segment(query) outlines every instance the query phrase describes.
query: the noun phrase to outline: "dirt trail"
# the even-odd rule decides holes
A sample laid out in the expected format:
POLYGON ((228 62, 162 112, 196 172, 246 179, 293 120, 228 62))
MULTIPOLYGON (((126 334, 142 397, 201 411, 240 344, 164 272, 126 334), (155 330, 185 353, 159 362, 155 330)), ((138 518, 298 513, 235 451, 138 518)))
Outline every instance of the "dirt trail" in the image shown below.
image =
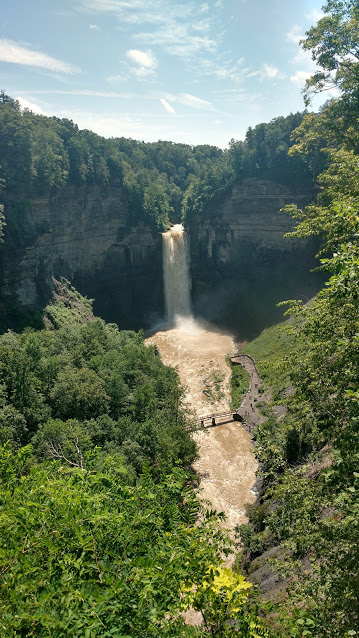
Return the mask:
MULTIPOLYGON (((191 320, 187 320, 177 328, 165 331, 160 331, 148 338, 145 342, 155 344, 159 350, 164 363, 177 368, 182 384, 186 386, 186 399, 198 417, 202 415, 230 411, 230 393, 229 389, 230 369, 226 362, 226 356, 233 354, 235 346, 231 336, 216 331, 214 327, 202 326, 191 320)), ((200 478, 201 496, 211 502, 214 508, 226 513, 226 525, 232 536, 236 525, 246 522, 245 505, 254 501, 255 497, 251 490, 255 482, 257 462, 254 456, 250 433, 243 428, 241 424, 227 418, 226 422, 215 427, 202 430, 195 434, 199 452, 194 467, 200 478)), ((243 418, 254 400, 255 383, 260 383, 252 376, 253 391, 243 407, 243 418)))
POLYGON ((235 364, 241 365, 248 373, 250 380, 250 384, 249 389, 241 405, 237 411, 245 421, 250 432, 253 432, 254 428, 265 419, 258 411, 256 405, 259 398, 259 390, 261 383, 261 379, 253 359, 247 355, 239 355, 237 356, 231 357, 232 364, 237 365, 235 364))

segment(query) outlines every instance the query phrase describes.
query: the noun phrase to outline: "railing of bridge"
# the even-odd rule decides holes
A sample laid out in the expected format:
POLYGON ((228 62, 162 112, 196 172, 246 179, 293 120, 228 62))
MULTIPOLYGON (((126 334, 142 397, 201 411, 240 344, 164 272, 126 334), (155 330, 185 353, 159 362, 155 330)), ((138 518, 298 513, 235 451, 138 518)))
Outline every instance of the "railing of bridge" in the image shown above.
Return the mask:
MULTIPOLYGON (((233 420, 240 421, 244 422, 244 418, 240 414, 239 412, 246 402, 250 394, 251 390, 251 382, 248 389, 248 390, 241 403, 238 409, 229 412, 223 413, 213 413, 208 415, 204 415, 200 416, 198 420, 202 427, 211 427, 217 425, 216 419, 220 419, 228 417, 232 417, 233 420), (209 420, 211 423, 209 426, 204 423, 209 420)), ((236 353, 230 358, 231 364, 237 364, 241 365, 240 358, 245 358, 250 359, 259 377, 259 373, 255 362, 253 358, 249 355, 243 355, 236 353)))

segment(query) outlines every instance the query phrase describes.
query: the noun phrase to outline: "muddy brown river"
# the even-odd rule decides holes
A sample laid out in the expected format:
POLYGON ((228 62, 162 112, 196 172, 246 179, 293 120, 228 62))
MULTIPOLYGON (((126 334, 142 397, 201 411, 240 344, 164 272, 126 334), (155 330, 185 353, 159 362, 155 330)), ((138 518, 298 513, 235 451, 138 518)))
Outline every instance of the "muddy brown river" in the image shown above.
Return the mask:
MULTIPOLYGON (((199 416, 230 411, 230 393, 229 389, 230 369, 225 357, 234 353, 234 343, 232 337, 218 331, 212 326, 202 325, 191 319, 184 319, 176 328, 157 332, 145 341, 149 344, 155 344, 158 348, 164 363, 176 368, 182 383, 186 389, 186 400, 190 407, 199 416)), ((200 494, 202 498, 209 500, 217 511, 223 511, 226 516, 226 525, 232 537, 236 525, 246 522, 245 505, 256 500, 251 490, 254 483, 257 466, 250 435, 240 424, 227 417, 219 421, 219 425, 198 432, 194 435, 198 445, 198 457, 193 465, 200 478, 200 494)))

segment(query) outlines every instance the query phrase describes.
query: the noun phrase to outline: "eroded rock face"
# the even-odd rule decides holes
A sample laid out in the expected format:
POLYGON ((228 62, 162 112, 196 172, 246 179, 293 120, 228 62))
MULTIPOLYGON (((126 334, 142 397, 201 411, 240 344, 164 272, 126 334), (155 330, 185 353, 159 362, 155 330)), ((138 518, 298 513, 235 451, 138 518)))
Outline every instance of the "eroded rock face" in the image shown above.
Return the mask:
MULTIPOLYGON (((163 306, 161 237, 159 233, 133 218, 129 212, 127 203, 120 188, 107 191, 84 189, 67 189, 58 196, 47 199, 36 199, 22 207, 21 217, 13 211, 8 217, 3 255, 2 302, 17 306, 21 312, 41 308, 51 295, 54 278, 66 277, 83 294, 95 299, 94 311, 109 321, 115 321, 124 328, 139 328, 150 324, 152 315, 161 312, 163 306)), ((9 207, 15 207, 14 202, 8 202, 9 207)))
MULTIPOLYGON (((53 278, 65 277, 84 295, 95 299, 94 312, 108 321, 114 321, 122 328, 147 328, 164 314, 161 234, 138 220, 129 210, 128 203, 120 187, 107 190, 88 188, 68 188, 51 198, 35 199, 31 202, 7 202, 8 209, 5 242, 2 251, 2 280, 1 291, 2 307, 14 307, 23 312, 44 307, 52 292, 53 278)), ((228 196, 212 203, 200 219, 193 218, 187 227, 190 243, 192 287, 192 296, 195 312, 205 318, 233 331, 242 338, 250 338, 282 316, 275 304, 283 299, 312 296, 319 288, 318 278, 308 272, 314 265, 315 246, 313 242, 283 239, 283 234, 291 230, 294 224, 289 217, 278 212, 286 203, 295 202, 303 206, 312 199, 313 194, 294 193, 281 184, 247 179, 242 185, 233 188, 228 196)))
POLYGON ((265 327, 280 319, 283 313, 275 305, 282 300, 301 297, 310 298, 320 288, 321 278, 309 271, 315 266, 316 242, 306 239, 291 239, 282 237, 293 229, 295 222, 287 215, 278 212, 286 205, 295 202, 302 208, 313 199, 313 193, 294 193, 285 186, 271 182, 248 179, 243 184, 236 186, 226 198, 212 202, 202 219, 193 218, 188 228, 191 242, 191 262, 193 297, 196 313, 235 332, 242 338, 252 338, 265 327))

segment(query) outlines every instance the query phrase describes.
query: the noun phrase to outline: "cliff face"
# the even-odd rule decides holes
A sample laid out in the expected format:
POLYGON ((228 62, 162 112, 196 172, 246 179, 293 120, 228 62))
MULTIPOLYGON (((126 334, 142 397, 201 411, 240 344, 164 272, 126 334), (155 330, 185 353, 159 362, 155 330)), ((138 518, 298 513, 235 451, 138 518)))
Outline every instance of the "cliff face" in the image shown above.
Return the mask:
POLYGON ((53 286, 52 278, 66 277, 83 294, 95 299, 94 311, 108 320, 118 322, 122 328, 139 328, 150 324, 153 314, 161 312, 163 305, 161 235, 131 216, 120 188, 102 192, 95 188, 91 190, 87 189, 68 189, 57 197, 33 200, 31 204, 19 205, 8 201, 8 213, 3 255, 2 300, 5 305, 16 306, 21 312, 42 307, 50 297, 53 286))
POLYGON ((275 306, 282 300, 301 297, 310 298, 319 289, 322 277, 309 271, 316 266, 314 256, 318 247, 315 241, 283 238, 284 234, 291 231, 295 224, 288 215, 278 213, 285 205, 295 202, 302 208, 313 199, 313 193, 293 193, 285 185, 249 179, 234 188, 225 199, 213 201, 202 218, 192 218, 189 225, 193 297, 196 313, 225 327, 234 330, 241 338, 252 338, 265 327, 280 319, 284 313, 275 306))
MULTIPOLYGON (((87 189, 67 189, 56 197, 34 200, 30 203, 7 202, 7 224, 2 256, 2 278, 1 293, 2 305, 25 311, 41 308, 49 299, 53 286, 53 278, 65 277, 83 294, 95 299, 94 312, 108 321, 117 322, 121 328, 146 328, 164 314, 161 234, 140 222, 130 212, 121 188, 108 190, 87 189)), ((310 197, 291 192, 283 185, 262 181, 249 180, 234 188, 229 196, 211 204, 200 219, 193 218, 187 226, 190 242, 193 305, 197 314, 235 331, 240 337, 250 338, 282 316, 275 304, 283 299, 312 296, 319 287, 318 277, 308 272, 314 265, 315 246, 309 241, 283 239, 283 234, 293 228, 292 219, 277 212, 286 204, 295 201, 300 205, 308 203, 310 197)))

